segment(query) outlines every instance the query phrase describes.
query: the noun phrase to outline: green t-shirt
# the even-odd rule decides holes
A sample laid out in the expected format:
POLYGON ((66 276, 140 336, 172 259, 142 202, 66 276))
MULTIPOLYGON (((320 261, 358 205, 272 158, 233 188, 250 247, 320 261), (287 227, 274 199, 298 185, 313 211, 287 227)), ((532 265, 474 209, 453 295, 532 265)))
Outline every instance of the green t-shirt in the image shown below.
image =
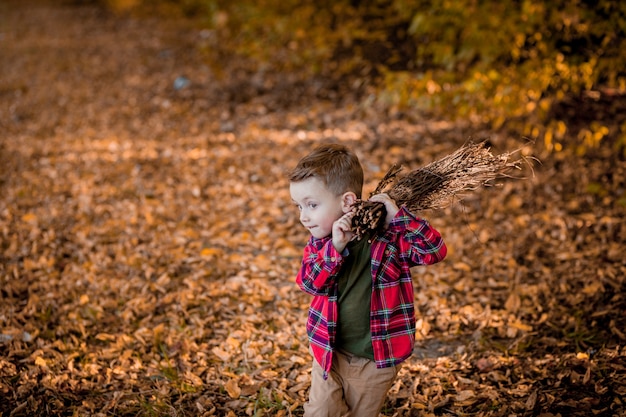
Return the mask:
POLYGON ((370 322, 370 311, 372 288, 371 259, 371 243, 369 243, 369 236, 364 236, 361 240, 349 243, 348 248, 349 254, 344 261, 338 280, 338 322, 336 342, 336 348, 353 354, 360 357, 374 359, 371 337, 370 322))

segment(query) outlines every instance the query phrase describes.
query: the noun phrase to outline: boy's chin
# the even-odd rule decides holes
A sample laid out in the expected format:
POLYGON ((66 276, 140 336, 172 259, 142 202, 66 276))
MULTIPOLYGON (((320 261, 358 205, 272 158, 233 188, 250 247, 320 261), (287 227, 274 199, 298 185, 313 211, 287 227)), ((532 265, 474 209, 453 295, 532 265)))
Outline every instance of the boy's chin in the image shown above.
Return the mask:
POLYGON ((322 239, 330 236, 330 233, 324 233, 323 231, 317 230, 310 230, 311 235, 317 239, 322 239))

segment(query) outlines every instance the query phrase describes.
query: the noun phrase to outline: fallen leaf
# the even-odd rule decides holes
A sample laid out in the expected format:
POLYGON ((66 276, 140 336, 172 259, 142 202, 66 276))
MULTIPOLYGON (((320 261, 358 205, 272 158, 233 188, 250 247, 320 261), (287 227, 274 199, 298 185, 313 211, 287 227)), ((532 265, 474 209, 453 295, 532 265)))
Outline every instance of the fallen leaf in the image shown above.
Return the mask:
POLYGON ((234 379, 230 379, 225 383, 224 387, 228 394, 231 398, 236 399, 241 395, 241 389, 238 384, 238 382, 234 379))

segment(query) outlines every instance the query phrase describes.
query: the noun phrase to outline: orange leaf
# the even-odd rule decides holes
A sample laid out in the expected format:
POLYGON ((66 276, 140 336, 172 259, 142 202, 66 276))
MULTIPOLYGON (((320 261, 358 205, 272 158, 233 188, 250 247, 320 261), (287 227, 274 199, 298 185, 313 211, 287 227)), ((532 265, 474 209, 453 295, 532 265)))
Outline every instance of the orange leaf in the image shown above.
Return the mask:
POLYGON ((241 393, 241 389, 235 379, 229 379, 231 380, 227 381, 224 387, 228 394, 231 398, 235 399, 239 398, 239 397, 241 393))

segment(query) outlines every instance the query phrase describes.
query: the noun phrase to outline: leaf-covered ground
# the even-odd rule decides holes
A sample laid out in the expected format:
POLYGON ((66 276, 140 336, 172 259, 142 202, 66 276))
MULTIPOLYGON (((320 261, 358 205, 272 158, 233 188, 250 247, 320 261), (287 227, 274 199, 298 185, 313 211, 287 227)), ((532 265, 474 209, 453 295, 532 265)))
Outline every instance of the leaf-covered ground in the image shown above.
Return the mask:
POLYGON ((299 416, 309 385, 310 360, 303 326, 309 299, 295 287, 294 278, 307 236, 290 201, 284 173, 319 141, 346 142, 358 152, 366 171, 368 192, 395 161, 413 169, 451 152, 470 137, 490 137, 494 154, 520 148, 520 156, 539 156, 541 161, 500 186, 479 191, 447 210, 422 213, 442 232, 451 252, 444 263, 414 271, 420 335, 413 357, 406 362, 384 408, 385 416, 620 416, 626 414, 626 245, 624 161, 599 151, 583 159, 547 154, 515 135, 499 135, 449 123, 380 112, 349 92, 318 80, 299 79, 297 74, 269 74, 221 50, 216 34, 181 22, 117 17, 85 4, 4 1, 0 9, 0 416, 299 416))

